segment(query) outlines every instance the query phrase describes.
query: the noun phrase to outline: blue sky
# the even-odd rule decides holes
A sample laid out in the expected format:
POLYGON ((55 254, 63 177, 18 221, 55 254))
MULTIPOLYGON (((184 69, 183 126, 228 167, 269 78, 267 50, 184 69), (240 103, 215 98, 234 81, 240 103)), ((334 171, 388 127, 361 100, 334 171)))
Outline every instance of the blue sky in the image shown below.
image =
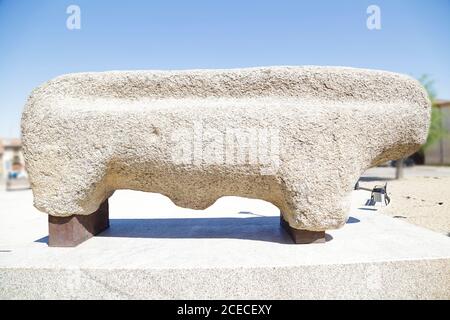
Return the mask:
POLYGON ((0 0, 0 137, 20 136, 20 116, 27 96, 34 87, 58 75, 71 72, 140 69, 226 68, 271 65, 337 65, 381 69, 410 74, 417 77, 427 73, 435 82, 435 88, 440 98, 450 99, 450 0, 313 0, 279 1, 192 0, 188 1, 88 0, 0 0), (76 3, 81 9, 81 30, 66 29, 66 7, 76 3), (368 30, 366 26, 367 8, 372 3, 381 8, 381 30, 368 30))

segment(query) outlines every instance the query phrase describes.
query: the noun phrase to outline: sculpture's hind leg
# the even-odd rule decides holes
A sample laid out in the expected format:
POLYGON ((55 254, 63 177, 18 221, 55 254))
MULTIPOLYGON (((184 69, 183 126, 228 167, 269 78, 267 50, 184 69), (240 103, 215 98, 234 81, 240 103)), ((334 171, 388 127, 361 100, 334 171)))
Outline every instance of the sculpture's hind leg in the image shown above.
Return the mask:
POLYGON ((49 216, 49 232, 48 245, 52 247, 74 247, 97 234, 101 232, 109 227, 109 211, 108 200, 105 200, 95 212, 89 215, 74 215, 67 217, 49 216))
POLYGON ((345 224, 350 209, 351 197, 355 176, 359 174, 359 170, 335 170, 325 167, 322 172, 323 165, 320 169, 310 168, 303 170, 301 163, 295 163, 294 169, 290 168, 286 168, 282 180, 282 188, 284 200, 278 204, 282 214, 280 224, 289 234, 296 243, 324 243, 326 240, 324 231, 339 228, 345 224))

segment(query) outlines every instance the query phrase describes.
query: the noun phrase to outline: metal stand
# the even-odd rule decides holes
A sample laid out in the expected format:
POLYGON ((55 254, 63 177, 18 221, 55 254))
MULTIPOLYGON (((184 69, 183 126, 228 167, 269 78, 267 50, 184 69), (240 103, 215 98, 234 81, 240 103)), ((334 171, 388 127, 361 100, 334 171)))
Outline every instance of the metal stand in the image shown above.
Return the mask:
POLYGON ((89 215, 74 215, 67 217, 63 217, 49 216, 49 232, 48 245, 51 247, 74 247, 108 228, 109 226, 109 220, 108 199, 102 203, 97 211, 89 215))
POLYGON ((280 224, 282 228, 286 230, 294 242, 294 243, 299 244, 321 243, 325 243, 326 239, 325 238, 325 231, 312 231, 296 229, 291 227, 288 222, 284 219, 282 215, 280 215, 280 224))

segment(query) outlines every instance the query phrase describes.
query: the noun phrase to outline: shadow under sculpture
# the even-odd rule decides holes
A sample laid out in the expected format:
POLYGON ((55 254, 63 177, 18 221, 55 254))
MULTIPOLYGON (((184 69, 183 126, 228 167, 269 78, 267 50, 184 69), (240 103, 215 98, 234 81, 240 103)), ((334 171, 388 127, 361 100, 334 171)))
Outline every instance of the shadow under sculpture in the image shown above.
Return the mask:
POLYGON ((22 133, 24 156, 33 192, 35 207, 49 215, 49 246, 74 246, 109 227, 108 200, 115 190, 128 189, 165 194, 178 206, 195 209, 206 209, 222 196, 239 196, 266 200, 279 208, 281 213, 280 223, 297 243, 325 242, 325 230, 343 227, 349 214, 351 193, 356 181, 367 168, 409 155, 417 150, 427 137, 431 107, 426 92, 418 82, 410 77, 389 72, 337 67, 265 67, 243 69, 175 71, 133 71, 69 74, 53 79, 34 90, 28 100, 22 116, 22 133), (250 150, 245 162, 237 162, 242 146, 234 144, 229 152, 229 142, 237 141, 243 128, 245 133, 254 129, 258 138, 252 147, 257 151, 269 148, 269 161, 250 161, 250 150), (180 150, 185 155, 195 151, 191 149, 197 128, 202 129, 201 161, 187 161, 176 157, 180 150), (227 150, 223 162, 217 162, 217 154, 207 152, 211 137, 223 137, 221 147, 227 150))

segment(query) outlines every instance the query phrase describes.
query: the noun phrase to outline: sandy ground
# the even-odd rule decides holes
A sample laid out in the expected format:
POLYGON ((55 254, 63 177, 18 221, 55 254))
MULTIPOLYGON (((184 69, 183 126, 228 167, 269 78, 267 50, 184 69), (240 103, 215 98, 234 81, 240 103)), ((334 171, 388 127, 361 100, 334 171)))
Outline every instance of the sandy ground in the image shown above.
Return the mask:
POLYGON ((392 168, 378 168, 372 169, 365 174, 366 180, 363 176, 360 186, 364 188, 371 189, 375 185, 383 184, 388 181, 388 194, 391 198, 391 202, 388 206, 376 209, 380 212, 398 219, 403 219, 413 224, 427 228, 450 236, 450 168, 424 167, 406 168, 404 178, 400 180, 394 180, 393 177, 394 172, 392 168))

